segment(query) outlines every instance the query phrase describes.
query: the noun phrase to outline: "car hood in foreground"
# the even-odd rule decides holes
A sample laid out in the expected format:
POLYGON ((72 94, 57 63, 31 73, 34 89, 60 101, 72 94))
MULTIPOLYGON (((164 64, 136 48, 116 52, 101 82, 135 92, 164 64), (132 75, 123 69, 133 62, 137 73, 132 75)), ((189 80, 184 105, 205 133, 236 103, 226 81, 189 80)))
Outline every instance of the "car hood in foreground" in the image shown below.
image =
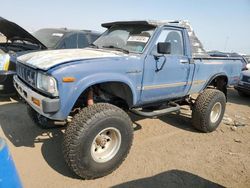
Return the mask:
POLYGON ((32 67, 37 68, 43 70, 47 70, 58 65, 68 62, 76 61, 93 59, 102 58, 121 57, 123 54, 119 52, 115 53, 116 52, 111 52, 99 49, 86 48, 84 49, 74 49, 56 50, 52 50, 36 52, 26 54, 19 57, 18 56, 18 61, 24 64, 26 64, 32 67))
POLYGON ((0 18, 0 31, 7 39, 12 41, 14 39, 18 39, 27 40, 33 43, 37 44, 41 46, 45 49, 47 49, 47 47, 32 35, 27 31, 18 25, 13 22, 7 20, 1 17, 0 18))

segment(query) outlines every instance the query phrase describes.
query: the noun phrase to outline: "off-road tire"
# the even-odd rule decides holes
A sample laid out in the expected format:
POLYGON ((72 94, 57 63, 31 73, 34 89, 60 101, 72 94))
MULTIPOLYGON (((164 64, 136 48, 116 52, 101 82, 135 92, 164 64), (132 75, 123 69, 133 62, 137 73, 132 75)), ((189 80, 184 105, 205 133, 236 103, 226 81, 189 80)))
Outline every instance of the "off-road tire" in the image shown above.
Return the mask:
POLYGON ((63 152, 65 160, 68 165, 73 172, 79 176, 84 179, 93 179, 97 178, 102 177, 109 174, 119 167, 125 159, 128 154, 132 144, 133 138, 133 131, 132 122, 128 115, 121 109, 113 105, 104 103, 98 103, 82 109, 79 113, 75 115, 71 123, 67 126, 63 142, 63 152), (110 128, 114 128, 119 131, 121 138, 120 146, 116 154, 112 158, 105 162, 99 163, 101 162, 96 161, 91 153, 91 146, 93 146, 93 142, 100 131, 110 128))
POLYGON ((54 123, 54 121, 47 118, 43 116, 38 113, 33 109, 29 106, 27 106, 27 111, 29 115, 32 120, 39 128, 46 129, 58 128, 59 126, 54 123))
POLYGON ((219 125, 224 115, 226 103, 226 98, 223 92, 220 91, 215 89, 206 89, 198 96, 193 107, 192 112, 192 125, 197 129, 200 131, 205 132, 205 133, 214 131, 219 125), (213 108, 216 104, 221 106, 220 114, 216 117, 214 122, 212 122, 211 113, 213 108))

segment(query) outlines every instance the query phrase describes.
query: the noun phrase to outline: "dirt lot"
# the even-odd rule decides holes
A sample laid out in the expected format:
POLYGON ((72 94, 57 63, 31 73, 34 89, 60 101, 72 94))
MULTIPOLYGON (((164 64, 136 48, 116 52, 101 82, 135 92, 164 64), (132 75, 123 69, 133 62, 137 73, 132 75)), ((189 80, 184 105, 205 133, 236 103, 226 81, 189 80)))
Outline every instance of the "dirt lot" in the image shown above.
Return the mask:
POLYGON ((218 187, 222 186, 231 187, 250 187, 250 102, 249 98, 240 98, 235 90, 230 89, 225 120, 215 132, 208 134, 199 133, 191 126, 189 110, 183 109, 180 116, 173 115, 169 115, 156 119, 146 119, 136 120, 138 130, 135 131, 134 144, 128 157, 118 170, 106 177, 95 180, 84 181, 75 176, 67 167, 64 162, 61 152, 61 143, 63 135, 63 129, 57 129, 45 131, 35 126, 27 115, 25 105, 14 101, 8 101, 8 99, 2 99, 0 103, 0 136, 6 138, 20 175, 24 186, 28 188, 37 187, 113 187, 212 187, 218 187), (227 123, 228 120, 236 120, 236 126, 232 126, 235 122, 227 123))

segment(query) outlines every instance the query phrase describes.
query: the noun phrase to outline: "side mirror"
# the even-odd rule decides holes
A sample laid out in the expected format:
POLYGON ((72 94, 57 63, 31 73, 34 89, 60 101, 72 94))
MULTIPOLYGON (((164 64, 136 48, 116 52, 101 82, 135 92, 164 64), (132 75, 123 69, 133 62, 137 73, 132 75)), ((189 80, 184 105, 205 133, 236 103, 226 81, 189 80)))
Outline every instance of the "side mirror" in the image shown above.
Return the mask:
POLYGON ((157 45, 157 52, 160 54, 171 54, 171 43, 169 42, 159 42, 157 45))

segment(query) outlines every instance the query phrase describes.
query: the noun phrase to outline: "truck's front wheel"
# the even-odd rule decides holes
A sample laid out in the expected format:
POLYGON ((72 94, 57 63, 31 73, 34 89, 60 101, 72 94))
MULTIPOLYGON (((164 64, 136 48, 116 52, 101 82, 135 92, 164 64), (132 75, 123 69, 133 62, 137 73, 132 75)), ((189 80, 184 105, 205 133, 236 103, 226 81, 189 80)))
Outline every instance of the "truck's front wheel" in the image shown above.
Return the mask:
POLYGON ((225 95, 221 91, 213 89, 207 89, 199 95, 195 102, 192 112, 192 123, 195 128, 203 132, 211 132, 215 130, 219 125, 224 115, 226 103, 226 99, 225 95))
POLYGON ((75 116, 73 120, 68 126, 66 130, 63 145, 63 151, 65 159, 70 168, 79 176, 85 179, 92 179, 104 176, 116 170, 126 157, 132 144, 133 136, 133 132, 132 123, 128 115, 124 111, 117 107, 109 104, 100 103, 84 108, 77 114, 75 116))

